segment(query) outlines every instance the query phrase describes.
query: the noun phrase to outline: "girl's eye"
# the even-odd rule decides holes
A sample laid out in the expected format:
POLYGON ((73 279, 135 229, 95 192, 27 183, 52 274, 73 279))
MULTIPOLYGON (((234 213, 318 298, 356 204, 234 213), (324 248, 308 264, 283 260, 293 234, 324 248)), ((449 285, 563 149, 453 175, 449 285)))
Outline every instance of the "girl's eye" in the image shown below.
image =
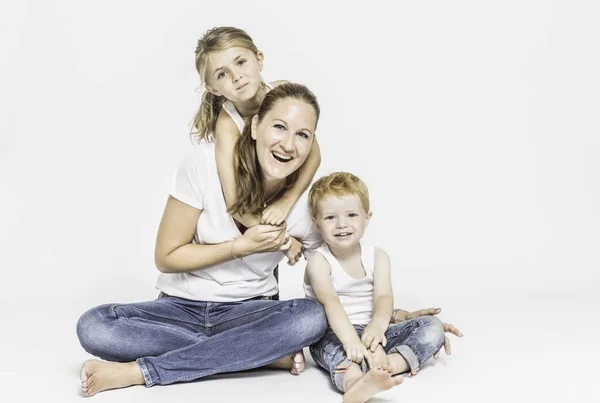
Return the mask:
POLYGON ((246 60, 244 59, 242 59, 238 61, 238 65, 240 66, 246 63, 246 60))
POLYGON ((279 124, 274 124, 276 125, 272 126, 280 130, 285 130, 285 127, 283 125, 279 124))
POLYGON ((220 72, 217 77, 217 79, 220 79, 225 76, 225 72, 220 72))
POLYGON ((296 134, 303 138, 308 139, 310 138, 309 135, 304 132, 299 132, 296 134))

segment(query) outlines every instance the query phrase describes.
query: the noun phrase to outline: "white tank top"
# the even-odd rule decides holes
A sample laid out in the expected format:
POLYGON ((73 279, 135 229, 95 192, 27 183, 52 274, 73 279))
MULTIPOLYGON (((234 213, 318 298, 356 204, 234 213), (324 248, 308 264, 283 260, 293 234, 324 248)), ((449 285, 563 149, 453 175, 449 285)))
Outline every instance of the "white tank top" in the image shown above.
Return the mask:
MULTIPOLYGON (((222 105, 222 109, 224 109, 236 124, 239 130, 240 134, 242 133, 245 125, 245 122, 238 111, 235 106, 230 100, 226 100, 222 105)), ((273 87, 268 83, 265 82, 266 85, 269 91, 273 87)))
MULTIPOLYGON (((356 279, 347 274, 340 264, 330 251, 326 243, 314 251, 322 254, 329 264, 331 268, 331 282, 339 297, 341 303, 351 323, 354 324, 366 325, 371 321, 373 308, 373 294, 375 255, 375 247, 368 245, 361 244, 361 259, 366 275, 360 279, 356 279)), ((317 299, 310 285, 304 284, 304 290, 307 298, 317 299)))

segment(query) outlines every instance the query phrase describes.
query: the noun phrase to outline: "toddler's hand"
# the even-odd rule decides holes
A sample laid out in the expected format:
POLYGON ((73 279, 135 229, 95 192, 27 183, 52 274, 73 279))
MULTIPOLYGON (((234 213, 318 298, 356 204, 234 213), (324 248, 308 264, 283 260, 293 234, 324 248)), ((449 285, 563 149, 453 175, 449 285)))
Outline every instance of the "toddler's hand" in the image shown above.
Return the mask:
POLYGON ((344 345, 344 349, 346 353, 347 358, 356 363, 361 364, 363 360, 365 355, 368 353, 364 345, 360 342, 356 342, 348 345, 344 345))

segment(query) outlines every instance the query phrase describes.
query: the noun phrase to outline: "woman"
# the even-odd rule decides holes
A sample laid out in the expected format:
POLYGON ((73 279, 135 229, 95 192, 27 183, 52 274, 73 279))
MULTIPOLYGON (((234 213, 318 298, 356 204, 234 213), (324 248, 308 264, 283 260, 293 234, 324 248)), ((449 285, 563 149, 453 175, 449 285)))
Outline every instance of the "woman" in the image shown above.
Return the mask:
MULTIPOLYGON (((77 325, 78 336, 85 350, 107 361, 87 360, 81 368, 82 391, 89 396, 104 390, 139 384, 152 385, 188 381, 216 373, 239 371, 271 364, 277 367, 288 367, 296 374, 301 368, 292 368, 292 359, 303 361, 300 351, 321 338, 328 326, 322 306, 315 301, 304 299, 277 301, 269 298, 279 291, 272 271, 285 255, 279 250, 292 237, 301 242, 293 242, 291 248, 297 255, 304 249, 309 255, 323 240, 312 224, 306 199, 296 202, 283 226, 259 225, 246 229, 235 221, 228 212, 217 171, 214 144, 201 144, 185 157, 176 175, 158 232, 155 253, 156 265, 161 272, 157 284, 162 297, 154 301, 129 304, 107 304, 92 309, 83 314, 77 325)), ((320 111, 316 98, 306 87, 296 84, 282 84, 268 93, 252 123, 246 126, 237 146, 237 201, 231 213, 257 213, 276 200, 296 180, 298 170, 305 162, 312 146, 320 111)))

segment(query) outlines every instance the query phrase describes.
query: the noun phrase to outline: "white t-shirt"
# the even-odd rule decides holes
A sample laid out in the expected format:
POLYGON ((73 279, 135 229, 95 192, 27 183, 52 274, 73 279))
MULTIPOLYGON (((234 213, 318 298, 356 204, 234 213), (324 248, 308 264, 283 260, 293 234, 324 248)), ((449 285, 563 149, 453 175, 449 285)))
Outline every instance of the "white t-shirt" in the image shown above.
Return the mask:
MULTIPOLYGON (((257 253, 238 260, 232 260, 203 269, 184 273, 161 273, 155 287, 169 295, 193 300, 222 302, 243 300, 263 295, 275 295, 278 291, 278 284, 272 272, 285 256, 282 251, 257 253)), ((174 178, 170 192, 173 197, 190 206, 202 210, 192 242, 198 244, 217 244, 230 241, 242 236, 233 219, 228 213, 217 170, 214 143, 202 143, 186 154, 174 178)), ((286 220, 288 233, 300 241, 305 248, 305 257, 308 258, 313 251, 322 244, 322 237, 311 221, 307 197, 305 193, 292 208, 286 220)))

